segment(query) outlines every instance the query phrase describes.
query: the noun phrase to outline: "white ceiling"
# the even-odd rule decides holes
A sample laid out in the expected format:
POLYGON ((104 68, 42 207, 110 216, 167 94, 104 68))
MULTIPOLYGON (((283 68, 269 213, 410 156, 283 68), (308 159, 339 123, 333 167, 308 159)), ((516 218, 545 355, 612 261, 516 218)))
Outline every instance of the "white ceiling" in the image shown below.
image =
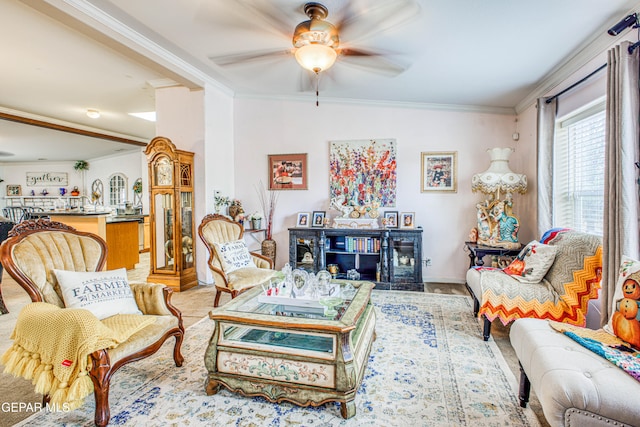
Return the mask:
MULTIPOLYGON (((296 24, 307 19, 302 10, 304 0, 0 0, 0 55, 0 111, 147 141, 154 136, 155 124, 127 115, 131 112, 154 111, 154 86, 169 79, 196 88, 205 81, 217 81, 235 96, 258 96, 315 100, 312 77, 300 69, 292 55, 221 68, 209 58, 225 55, 270 50, 291 50, 291 34, 296 24), (102 111, 101 119, 89 119, 84 113, 88 107, 102 111), (153 61, 142 57, 146 52, 153 52, 153 61)), ((639 5, 637 0, 540 0, 536 1, 478 0, 323 0, 329 11, 328 22, 339 23, 348 15, 352 23, 340 30, 341 46, 392 53, 385 58, 407 69, 393 78, 358 67, 351 58, 342 58, 320 79, 320 100, 333 99, 443 106, 514 114, 516 107, 530 96, 552 73, 639 5)), ((0 157, 0 161, 32 161, 39 158, 54 160, 90 159, 112 154, 121 144, 0 120, 0 151, 15 153, 13 157, 0 157)))

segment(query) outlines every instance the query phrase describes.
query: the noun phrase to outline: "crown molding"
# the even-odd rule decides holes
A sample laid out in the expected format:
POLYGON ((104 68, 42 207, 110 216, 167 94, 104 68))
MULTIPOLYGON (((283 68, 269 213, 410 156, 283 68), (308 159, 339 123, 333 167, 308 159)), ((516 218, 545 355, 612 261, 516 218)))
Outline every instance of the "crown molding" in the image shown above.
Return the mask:
MULTIPOLYGON (((85 0, 43 0, 50 6, 62 12, 103 35, 117 42, 187 80, 201 89, 206 85, 210 85, 229 96, 233 96, 234 91, 198 68, 166 49, 147 37, 131 28, 112 16, 85 0)), ((24 0, 28 3, 33 3, 33 0, 24 0)), ((40 7, 33 5, 36 9, 40 7)))
MULTIPOLYGON (((418 109, 467 113, 477 113, 507 115, 516 115, 515 109, 511 107, 499 107, 475 105, 442 104, 428 103, 410 102, 377 100, 342 98, 323 97, 319 99, 321 108, 323 103, 336 104, 345 104, 369 107, 399 108, 418 109)), ((245 94, 236 93, 233 99, 248 99, 278 101, 303 102, 315 103, 316 99, 315 96, 308 95, 290 96, 280 96, 245 94)))
MULTIPOLYGON (((533 91, 515 106, 516 113, 519 114, 536 103, 537 98, 547 96, 552 90, 557 89, 560 91, 562 85, 567 87, 574 82, 564 83, 567 79, 600 55, 610 46, 617 41, 625 38, 632 29, 628 29, 614 38, 607 33, 607 30, 617 23, 623 17, 640 9, 640 0, 633 5, 624 16, 620 16, 610 21, 599 29, 592 37, 588 39, 575 49, 577 53, 562 63, 552 69, 542 80, 533 91)), ((584 72, 585 76, 594 70, 585 70, 584 72)))

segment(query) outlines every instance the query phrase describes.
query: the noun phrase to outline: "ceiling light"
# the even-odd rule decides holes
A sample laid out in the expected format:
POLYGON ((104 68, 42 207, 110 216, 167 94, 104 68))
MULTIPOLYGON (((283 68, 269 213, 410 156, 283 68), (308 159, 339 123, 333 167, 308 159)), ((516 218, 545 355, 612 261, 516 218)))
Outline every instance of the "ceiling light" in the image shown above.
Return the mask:
POLYGON ((313 71, 316 73, 327 70, 334 64, 337 57, 336 51, 332 48, 325 45, 317 44, 310 44, 298 48, 295 53, 295 57, 298 63, 304 68, 308 70, 313 71))
POLYGON ((326 7, 318 3, 312 2, 304 5, 304 12, 310 19, 301 23, 296 26, 292 40, 293 46, 296 48, 295 55, 297 62, 304 68, 317 73, 329 69, 334 63, 337 57, 336 49, 339 44, 338 30, 329 22, 324 20, 328 15, 328 11, 326 7))
POLYGON ((148 121, 155 122, 156 120, 156 113, 157 112, 154 111, 150 112, 131 113, 127 113, 132 116, 140 118, 148 121))
POLYGON ((101 115, 99 111, 94 109, 87 109, 86 114, 89 117, 93 119, 96 119, 100 117, 101 115))

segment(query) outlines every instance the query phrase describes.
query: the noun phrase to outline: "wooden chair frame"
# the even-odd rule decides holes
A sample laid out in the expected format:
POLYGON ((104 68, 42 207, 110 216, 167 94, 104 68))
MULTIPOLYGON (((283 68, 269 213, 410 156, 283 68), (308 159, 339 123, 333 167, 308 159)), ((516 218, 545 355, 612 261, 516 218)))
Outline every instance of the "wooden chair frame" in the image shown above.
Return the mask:
MULTIPOLYGON (((110 412, 108 398, 111 377, 119 369, 126 364, 140 360, 156 353, 166 340, 173 336, 176 340, 173 352, 174 361, 177 367, 182 366, 184 359, 181 353, 181 347, 184 337, 184 329, 181 312, 170 302, 173 290, 166 286, 163 290, 165 303, 170 313, 178 318, 178 326, 166 331, 160 339, 141 350, 125 357, 111 364, 107 349, 101 349, 91 354, 91 368, 88 374, 93 382, 96 407, 95 414, 95 425, 101 427, 106 426, 110 418, 110 412)), ((93 234, 78 231, 71 227, 61 223, 42 219, 24 221, 13 228, 9 233, 9 237, 0 247, 0 261, 6 270, 27 293, 33 302, 39 302, 44 301, 43 296, 37 287, 19 268, 12 259, 12 248, 29 235, 40 232, 51 231, 59 231, 92 238, 100 245, 102 253, 95 271, 101 271, 104 267, 106 261, 107 249, 106 242, 99 236, 93 234)), ((46 395, 45 401, 49 399, 46 395)))
MULTIPOLYGON (((244 233, 244 229, 243 225, 230 219, 224 215, 214 214, 208 214, 203 219, 198 228, 198 235, 209 251, 208 265, 210 269, 219 275, 223 281, 223 286, 215 282, 216 292, 214 303, 214 307, 218 307, 222 292, 230 293, 232 299, 236 297, 243 292, 251 289, 250 287, 240 290, 235 290, 230 288, 228 278, 224 271, 214 265, 214 261, 219 257, 214 245, 209 242, 205 239, 203 230, 208 223, 212 221, 223 221, 229 223, 238 228, 238 240, 243 238, 244 233)), ((271 270, 275 266, 272 259, 256 252, 249 252, 254 257, 259 258, 268 262, 271 270)))

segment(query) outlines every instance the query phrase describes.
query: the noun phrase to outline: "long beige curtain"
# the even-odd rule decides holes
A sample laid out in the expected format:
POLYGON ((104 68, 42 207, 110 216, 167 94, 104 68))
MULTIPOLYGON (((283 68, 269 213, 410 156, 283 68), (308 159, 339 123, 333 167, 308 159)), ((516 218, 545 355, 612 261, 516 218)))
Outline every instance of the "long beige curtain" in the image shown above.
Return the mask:
POLYGON ((610 316, 615 286, 622 254, 637 260, 639 255, 638 198, 638 173, 635 164, 638 160, 639 147, 638 122, 640 117, 638 77, 639 57, 637 48, 632 55, 628 52, 629 42, 623 42, 608 52, 607 84, 606 127, 604 220, 603 253, 603 275, 601 297, 601 325, 605 324, 610 316))
POLYGON ((537 185, 538 190, 537 197, 537 223, 538 239, 543 233, 552 228, 552 216, 553 206, 552 202, 553 166, 553 146, 557 107, 557 98, 552 99, 549 103, 546 102, 548 98, 538 98, 537 103, 537 185))

